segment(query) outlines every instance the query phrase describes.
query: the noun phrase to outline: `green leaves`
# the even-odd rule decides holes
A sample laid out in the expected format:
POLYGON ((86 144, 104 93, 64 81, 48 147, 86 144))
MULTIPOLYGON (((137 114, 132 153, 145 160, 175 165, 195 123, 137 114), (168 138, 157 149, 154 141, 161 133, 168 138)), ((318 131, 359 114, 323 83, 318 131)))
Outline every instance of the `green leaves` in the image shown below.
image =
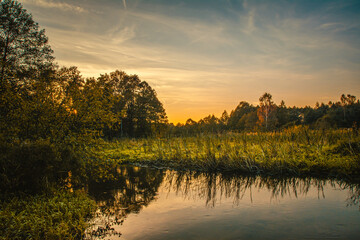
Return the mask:
POLYGON ((0 66, 0 80, 3 87, 6 80, 12 87, 21 88, 25 87, 33 77, 38 76, 45 69, 51 67, 54 58, 52 55, 53 51, 48 44, 48 40, 44 30, 39 30, 39 27, 37 23, 33 21, 32 16, 23 8, 21 4, 16 1, 8 0, 3 0, 0 5, 0 55, 1 59, 0 66))

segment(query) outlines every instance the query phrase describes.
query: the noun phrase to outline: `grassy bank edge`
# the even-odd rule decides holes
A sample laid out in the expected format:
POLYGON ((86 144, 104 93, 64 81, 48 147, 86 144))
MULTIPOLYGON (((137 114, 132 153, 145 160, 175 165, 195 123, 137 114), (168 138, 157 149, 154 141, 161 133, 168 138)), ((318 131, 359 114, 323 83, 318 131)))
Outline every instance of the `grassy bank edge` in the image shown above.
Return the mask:
POLYGON ((127 139, 112 141, 101 141, 94 147, 88 149, 97 163, 108 166, 124 163, 128 163, 149 166, 170 168, 180 170, 192 170, 210 172, 223 172, 280 177, 316 177, 338 179, 349 181, 360 181, 360 137, 358 133, 350 130, 311 131, 307 129, 294 129, 288 132, 268 133, 206 135, 194 137, 127 139))
POLYGON ((85 193, 81 191, 70 192, 69 190, 56 190, 50 194, 16 196, 0 201, 0 239, 4 240, 7 239, 82 239, 84 235, 85 229, 89 226, 88 221, 93 215, 96 208, 95 202, 85 193))

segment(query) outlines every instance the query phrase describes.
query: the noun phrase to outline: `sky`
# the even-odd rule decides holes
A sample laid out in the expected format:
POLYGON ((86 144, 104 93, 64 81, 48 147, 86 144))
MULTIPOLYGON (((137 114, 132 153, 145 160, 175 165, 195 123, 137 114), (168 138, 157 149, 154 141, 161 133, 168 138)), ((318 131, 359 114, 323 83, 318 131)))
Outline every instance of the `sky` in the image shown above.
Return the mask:
POLYGON ((338 101, 342 93, 355 95, 360 98, 360 0, 340 0, 302 0, 296 1, 274 0, 270 1, 232 0, 53 0, 19 0, 32 15, 35 21, 45 30, 59 66, 77 66, 84 77, 95 77, 117 70, 122 70, 129 74, 137 74, 141 80, 148 82, 156 91, 159 99, 163 104, 170 122, 185 122, 189 117, 196 121, 210 114, 214 114, 219 117, 225 109, 230 113, 242 100, 257 105, 262 94, 268 92, 272 94, 274 102, 278 104, 284 99, 286 106, 314 106, 316 102, 338 101))

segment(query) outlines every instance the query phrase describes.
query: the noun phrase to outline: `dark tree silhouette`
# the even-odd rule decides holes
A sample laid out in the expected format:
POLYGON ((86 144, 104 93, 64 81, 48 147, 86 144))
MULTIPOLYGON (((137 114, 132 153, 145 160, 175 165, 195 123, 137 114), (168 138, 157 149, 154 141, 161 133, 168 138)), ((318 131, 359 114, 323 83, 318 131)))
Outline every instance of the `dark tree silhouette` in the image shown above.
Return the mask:
POLYGON ((34 22, 31 15, 24 9, 21 4, 16 1, 8 0, 3 0, 0 4, 0 50, 1 60, 0 65, 1 69, 0 76, 1 86, 5 85, 4 81, 6 80, 11 83, 12 87, 22 87, 27 84, 31 77, 38 75, 51 66, 54 58, 52 55, 53 51, 48 44, 48 39, 45 34, 45 30, 39 30, 38 23, 34 22))

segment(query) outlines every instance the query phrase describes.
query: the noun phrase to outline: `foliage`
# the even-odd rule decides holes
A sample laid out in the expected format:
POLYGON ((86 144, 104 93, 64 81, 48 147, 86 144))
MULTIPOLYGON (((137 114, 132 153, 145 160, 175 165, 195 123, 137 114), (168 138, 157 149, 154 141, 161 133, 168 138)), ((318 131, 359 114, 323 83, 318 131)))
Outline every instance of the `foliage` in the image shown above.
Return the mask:
POLYGON ((275 115, 272 113, 275 111, 276 107, 272 100, 272 95, 269 93, 265 93, 259 98, 260 104, 260 105, 257 112, 259 121, 259 125, 261 126, 265 125, 265 129, 267 130, 270 128, 274 128, 276 121, 275 115))
POLYGON ((137 75, 128 75, 124 72, 116 71, 109 74, 105 74, 99 77, 98 81, 107 86, 114 96, 122 96, 113 105, 112 111, 119 116, 118 120, 106 130, 106 136, 110 138, 126 136, 133 137, 150 136, 159 132, 164 124, 167 123, 167 119, 164 108, 161 103, 157 98, 156 93, 147 82, 141 81, 137 75))
POLYGON ((0 202, 0 239, 76 239, 82 239, 86 228, 89 227, 87 220, 91 218, 96 207, 94 201, 90 199, 83 193, 79 192, 71 193, 68 191, 57 191, 50 196, 40 195, 20 197, 14 197, 0 202))
MULTIPOLYGON (((75 176, 80 173, 81 162, 79 153, 69 145, 63 145, 57 146, 47 141, 39 141, 20 144, 4 144, 0 145, 1 156, 0 157, 0 191, 4 194, 14 192, 24 192, 32 194, 41 192, 46 190, 55 183, 62 183, 68 176, 68 172, 72 172, 75 176)), ((77 180, 75 177, 73 181, 77 180)))
POLYGON ((219 133, 229 131, 236 132, 270 131, 274 131, 285 129, 292 126, 297 126, 304 125, 308 126, 312 129, 351 128, 357 129, 357 125, 360 121, 360 102, 355 96, 348 94, 346 97, 344 94, 340 97, 340 101, 334 103, 330 102, 327 104, 317 102, 314 108, 307 106, 302 108, 298 107, 287 107, 284 101, 281 101, 280 105, 276 105, 272 100, 272 95, 268 93, 264 93, 260 98, 260 102, 258 106, 254 106, 242 100, 239 104, 228 116, 224 115, 217 119, 213 114, 201 119, 197 122, 189 118, 185 124, 169 125, 168 134, 172 136, 194 136, 201 133, 219 133))
POLYGON ((21 4, 16 1, 9 0, 5 0, 0 2, 0 50, 1 60, 0 64, 1 70, 0 77, 1 91, 8 87, 18 90, 22 88, 26 88, 34 76, 39 76, 40 73, 51 66, 53 58, 52 54, 52 50, 48 44, 48 40, 44 30, 39 30, 39 27, 37 23, 33 21, 32 16, 23 8, 21 4))

